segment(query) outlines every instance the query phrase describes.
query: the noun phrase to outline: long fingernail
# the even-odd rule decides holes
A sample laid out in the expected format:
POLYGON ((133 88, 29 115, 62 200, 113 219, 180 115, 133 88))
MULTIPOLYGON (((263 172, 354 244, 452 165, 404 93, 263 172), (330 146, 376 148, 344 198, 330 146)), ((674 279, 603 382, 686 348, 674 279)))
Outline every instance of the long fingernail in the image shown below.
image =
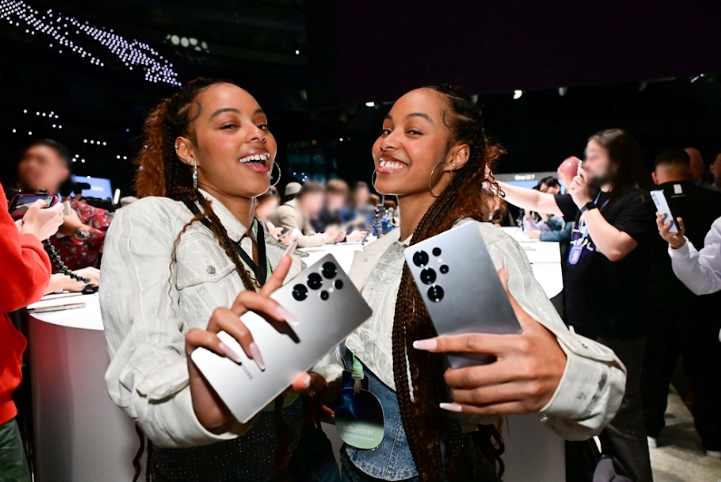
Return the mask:
POLYGON ((420 350, 434 350, 437 346, 437 341, 434 339, 426 339, 424 340, 418 340, 413 342, 413 348, 420 350))
POLYGON ((306 379, 303 385, 303 388, 309 388, 311 384, 311 376, 308 374, 306 374, 306 379))
POLYGON ((454 403, 440 403, 439 405, 441 409, 453 412, 462 412, 462 409, 461 405, 454 403))
POLYGON ((298 320, 286 309, 279 304, 275 309, 278 316, 279 316, 287 322, 293 326, 298 326, 299 324, 298 320))
POLYGON ((219 342, 218 348, 225 356, 233 361, 238 364, 242 363, 242 359, 240 355, 228 346, 222 342, 219 342))
POLYGON ((294 252, 297 246, 297 241, 293 241, 290 245, 288 245, 283 255, 284 256, 286 256, 294 252))
POLYGON ((257 345, 254 341, 249 345, 249 349, 253 358, 253 359, 261 370, 264 371, 266 367, 265 366, 263 358, 257 345))

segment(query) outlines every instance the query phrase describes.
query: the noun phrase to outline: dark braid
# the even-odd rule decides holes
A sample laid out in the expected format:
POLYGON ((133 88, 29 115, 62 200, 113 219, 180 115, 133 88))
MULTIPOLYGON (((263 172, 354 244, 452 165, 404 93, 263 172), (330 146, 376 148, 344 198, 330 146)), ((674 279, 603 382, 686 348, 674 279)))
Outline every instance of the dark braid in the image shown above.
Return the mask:
MULTIPOLYGON (((181 90, 169 98, 165 99, 149 113, 144 125, 144 145, 137 159, 139 167, 135 182, 135 189, 139 197, 157 196, 180 200, 186 196, 192 201, 200 204, 200 214, 194 216, 183 228, 175 239, 171 259, 171 276, 177 248, 182 236, 191 225, 204 218, 209 219, 211 229, 216 239, 234 265, 246 290, 256 290, 257 285, 253 277, 242 262, 226 230, 214 212, 210 203, 193 184, 191 167, 185 164, 178 158, 174 145, 178 136, 186 136, 195 142, 194 132, 189 129, 190 124, 200 116, 201 107, 197 97, 205 89, 211 86, 228 82, 204 78, 199 78, 190 82, 181 90)), ((280 412, 283 404, 282 397, 277 397, 275 405, 275 417, 279 442, 276 454, 277 466, 280 480, 287 479, 287 472, 292 446, 292 431, 290 426, 282 417, 280 412)))
MULTIPOLYGON (((449 394, 443 378, 445 363, 442 357, 432 353, 413 349, 412 341, 437 336, 419 292, 415 286, 408 268, 404 267, 397 299, 392 334, 394 377, 402 421, 420 479, 424 482, 441 482, 445 470, 451 480, 465 480, 479 471, 472 462, 461 464, 462 442, 458 423, 449 418, 446 412, 439 408, 440 403, 447 400, 449 394), (441 442, 446 451, 446 464, 441 458, 441 442), (411 377, 411 385, 408 379, 409 370, 411 377)), ((411 245, 448 230, 460 218, 469 217, 483 222, 489 219, 492 191, 484 188, 490 185, 499 188, 492 176, 487 174, 486 167, 491 168, 503 151, 501 147, 488 141, 485 135, 480 110, 462 88, 441 85, 426 88, 442 96, 447 106, 443 114, 443 121, 451 132, 447 150, 459 143, 466 143, 470 148, 469 159, 464 166, 454 171, 452 181, 424 215, 413 234, 411 245)), ((483 427, 473 438, 480 439, 479 447, 487 458, 498 465, 500 476, 504 470, 500 456, 504 448, 498 429, 492 425, 483 427)))

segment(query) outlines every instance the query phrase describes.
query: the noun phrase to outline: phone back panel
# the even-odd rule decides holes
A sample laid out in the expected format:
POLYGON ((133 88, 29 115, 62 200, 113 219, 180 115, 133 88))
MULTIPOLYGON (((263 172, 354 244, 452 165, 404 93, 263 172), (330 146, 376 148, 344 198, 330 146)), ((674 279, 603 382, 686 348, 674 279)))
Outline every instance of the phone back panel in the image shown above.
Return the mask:
MULTIPOLYGON (((404 252, 408 266, 425 304, 428 313, 439 335, 452 335, 472 333, 507 334, 518 334, 522 331, 476 223, 468 223, 408 247, 404 252)), ((455 369, 495 361, 493 356, 476 354, 448 355, 449 364, 455 369)))
POLYGON ((291 312, 299 322, 295 327, 287 323, 270 322, 250 311, 239 318, 249 329, 264 359, 266 368, 262 372, 253 360, 249 359, 235 339, 223 331, 217 334, 222 341, 242 357, 240 365, 227 358, 219 356, 204 348, 198 348, 191 354, 191 358, 230 410, 236 419, 245 423, 288 388, 299 373, 306 371, 370 317, 372 311, 334 257, 330 254, 325 256, 274 292, 270 296, 291 312))

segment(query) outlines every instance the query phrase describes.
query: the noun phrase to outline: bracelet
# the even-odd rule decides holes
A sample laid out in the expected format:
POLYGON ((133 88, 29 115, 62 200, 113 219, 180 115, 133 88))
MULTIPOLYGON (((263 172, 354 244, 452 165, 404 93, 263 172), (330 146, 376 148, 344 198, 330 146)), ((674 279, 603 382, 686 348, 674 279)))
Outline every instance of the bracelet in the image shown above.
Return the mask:
POLYGON ((597 209, 597 205, 593 202, 592 201, 587 203, 580 209, 581 214, 585 213, 585 212, 590 210, 597 209))

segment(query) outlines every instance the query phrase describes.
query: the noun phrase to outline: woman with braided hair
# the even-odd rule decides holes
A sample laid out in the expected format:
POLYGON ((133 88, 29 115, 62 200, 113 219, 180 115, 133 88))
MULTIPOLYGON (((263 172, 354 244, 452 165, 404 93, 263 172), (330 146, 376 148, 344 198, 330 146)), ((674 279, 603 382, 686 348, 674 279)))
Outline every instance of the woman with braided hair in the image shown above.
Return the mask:
POLYGON ((239 355, 218 339, 221 329, 235 338, 248 356, 264 369, 262 354, 238 316, 251 310, 272 321, 296 323, 291 314, 268 296, 287 277, 300 272, 300 260, 272 241, 254 215, 254 199, 269 189, 277 148, 265 114, 251 94, 233 84, 200 78, 159 104, 149 115, 144 126, 145 137, 135 186, 140 200, 118 211, 106 239, 102 275, 105 285, 100 302, 111 361, 105 377, 110 397, 133 419, 149 440, 147 472, 151 481, 201 481, 338 480, 338 472, 329 443, 317 425, 318 396, 325 390, 325 380, 316 373, 298 375, 288 396, 279 398, 249 423, 238 423, 194 365, 189 354, 199 346, 239 362, 239 355))
POLYGON ((493 194, 497 188, 490 169, 503 150, 485 138, 480 110, 462 89, 444 85, 413 90, 399 99, 384 120, 382 133, 372 148, 377 176, 375 187, 381 193, 398 195, 401 227, 357 253, 350 274, 374 312, 371 318, 347 339, 334 355, 348 370, 356 359, 362 363, 372 393, 380 399, 385 419, 385 437, 373 451, 344 446, 342 476, 345 481, 405 480, 416 481, 497 481, 503 470, 499 415, 540 411, 546 425, 566 439, 587 439, 601 431, 618 409, 624 389, 624 367, 609 349, 569 332, 534 277, 522 248, 509 236, 487 222, 493 194), (524 330, 522 335, 465 335, 438 338, 402 256, 404 248, 464 223, 476 223, 524 330), (448 370, 441 352, 477 352, 496 356, 496 363, 457 370, 448 370))

